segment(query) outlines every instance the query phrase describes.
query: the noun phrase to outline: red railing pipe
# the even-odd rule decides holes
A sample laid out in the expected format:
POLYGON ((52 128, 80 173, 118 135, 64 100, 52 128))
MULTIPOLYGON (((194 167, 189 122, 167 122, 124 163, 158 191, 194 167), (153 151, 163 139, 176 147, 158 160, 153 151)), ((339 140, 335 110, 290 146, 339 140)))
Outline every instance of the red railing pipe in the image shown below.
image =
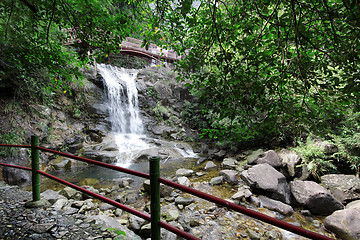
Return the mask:
POLYGON ((16 168, 24 170, 31 171, 32 169, 28 167, 26 167, 14 165, 2 163, 0 163, 1 166, 9 167, 16 168))
POLYGON ((149 174, 140 172, 125 168, 101 162, 94 160, 81 157, 65 153, 49 149, 42 147, 36 147, 40 150, 46 152, 52 153, 69 158, 92 164, 115 170, 133 175, 144 178, 148 179, 150 178, 149 174))
MULTIPOLYGON (((125 211, 135 215, 148 221, 151 221, 151 217, 149 215, 129 207, 113 200, 105 197, 99 194, 97 194, 88 190, 71 183, 47 173, 40 170, 36 171, 42 175, 61 183, 77 190, 95 198, 119 208, 120 208, 125 211)), ((180 236, 190 240, 201 240, 197 238, 188 233, 181 230, 165 222, 161 221, 160 221, 159 225, 164 228, 180 236)))
POLYGON ((10 147, 25 148, 31 148, 31 145, 22 145, 8 144, 0 144, 0 147, 10 147))
POLYGON ((332 238, 313 232, 307 230, 302 228, 266 215, 255 211, 230 202, 220 198, 211 195, 182 185, 163 178, 159 178, 159 182, 191 194, 201 198, 212 202, 217 204, 239 212, 262 221, 281 228, 297 234, 311 239, 322 240, 333 240, 332 238))
POLYGON ((139 211, 131 208, 127 206, 113 200, 107 198, 99 194, 97 194, 88 190, 71 183, 64 180, 56 177, 45 172, 39 170, 38 173, 51 179, 68 186, 100 200, 107 203, 119 208, 123 209, 125 211, 135 215, 148 221, 150 221, 150 216, 139 211))

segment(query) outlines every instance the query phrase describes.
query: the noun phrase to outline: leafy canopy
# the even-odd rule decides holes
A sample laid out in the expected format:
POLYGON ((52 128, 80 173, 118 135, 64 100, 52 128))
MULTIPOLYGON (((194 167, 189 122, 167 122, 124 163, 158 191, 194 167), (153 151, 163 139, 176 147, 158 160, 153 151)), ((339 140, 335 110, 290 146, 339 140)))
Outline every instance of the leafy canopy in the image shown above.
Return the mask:
POLYGON ((204 134, 214 138, 240 140, 263 139, 275 136, 284 139, 290 134, 298 134, 304 131, 327 128, 338 121, 348 107, 359 107, 360 73, 359 53, 360 47, 360 7, 356 0, 307 0, 303 1, 289 0, 260 0, 252 1, 234 0, 226 1, 216 0, 212 1, 206 0, 196 1, 185 0, 171 2, 165 1, 157 1, 157 13, 152 23, 156 26, 150 35, 157 43, 174 49, 186 57, 176 65, 182 73, 181 79, 191 78, 192 82, 191 87, 203 102, 203 113, 210 126, 203 130, 204 134))

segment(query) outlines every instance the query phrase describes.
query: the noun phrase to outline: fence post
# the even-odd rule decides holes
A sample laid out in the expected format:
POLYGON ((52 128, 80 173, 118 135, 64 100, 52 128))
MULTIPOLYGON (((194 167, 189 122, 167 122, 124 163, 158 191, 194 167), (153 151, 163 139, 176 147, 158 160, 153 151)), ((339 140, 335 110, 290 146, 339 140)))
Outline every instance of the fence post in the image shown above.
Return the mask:
POLYGON ((40 200, 40 175, 37 171, 39 170, 39 149, 35 148, 38 146, 39 146, 39 137, 34 135, 35 136, 31 136, 31 155, 32 175, 32 187, 33 201, 37 201, 40 200))
POLYGON ((151 201, 150 205, 151 215, 151 239, 154 240, 160 240, 161 238, 161 231, 159 223, 160 221, 160 185, 159 181, 160 173, 160 158, 154 156, 149 159, 150 163, 150 177, 151 197, 150 195, 151 201))

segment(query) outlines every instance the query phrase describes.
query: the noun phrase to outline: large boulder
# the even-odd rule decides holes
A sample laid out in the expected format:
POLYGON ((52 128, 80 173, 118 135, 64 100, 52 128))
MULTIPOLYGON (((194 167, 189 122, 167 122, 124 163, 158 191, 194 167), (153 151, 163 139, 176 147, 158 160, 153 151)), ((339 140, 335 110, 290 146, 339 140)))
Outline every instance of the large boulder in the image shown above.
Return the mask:
POLYGON ((339 201, 328 191, 323 187, 316 182, 296 180, 291 182, 291 190, 293 195, 297 202, 309 210, 314 214, 319 215, 331 215, 334 211, 339 210, 344 208, 343 204, 339 201))
POLYGON ((285 176, 267 163, 263 164, 259 164, 252 167, 247 170, 243 171, 240 175, 241 179, 245 181, 247 184, 253 188, 264 191, 268 195, 272 198, 283 202, 287 204, 291 204, 291 194, 290 187, 286 180, 285 176))
POLYGON ((282 161, 277 153, 273 150, 270 150, 265 152, 263 157, 258 158, 255 162, 257 163, 255 164, 261 164, 266 163, 275 168, 279 168, 279 167, 283 166, 283 165, 282 161))
POLYGON ((359 240, 360 238, 360 210, 354 208, 350 208, 350 209, 339 210, 334 212, 334 213, 327 217, 326 217, 324 221, 324 225, 327 229, 331 231, 344 240, 359 240))
POLYGON ((331 192, 337 199, 343 203, 347 203, 352 201, 355 200, 360 199, 360 179, 353 175, 335 174, 329 174, 321 177, 321 184, 331 192))
POLYGON ((237 171, 233 170, 223 170, 219 172, 219 175, 224 177, 224 180, 228 182, 229 184, 234 185, 238 184, 238 176, 237 171))

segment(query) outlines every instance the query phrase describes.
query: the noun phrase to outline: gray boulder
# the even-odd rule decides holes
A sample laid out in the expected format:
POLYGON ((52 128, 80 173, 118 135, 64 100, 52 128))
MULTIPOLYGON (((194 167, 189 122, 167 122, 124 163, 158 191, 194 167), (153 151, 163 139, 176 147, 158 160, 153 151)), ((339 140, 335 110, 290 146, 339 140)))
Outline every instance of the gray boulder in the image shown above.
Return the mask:
POLYGON ((181 178, 180 176, 177 180, 178 183, 187 187, 190 187, 191 186, 191 182, 190 181, 187 177, 183 176, 181 178))
POLYGON ((212 178, 210 181, 210 185, 219 185, 223 183, 224 179, 224 178, 223 176, 219 176, 219 177, 212 178))
POLYGON ((236 167, 236 160, 232 158, 225 158, 221 164, 221 167, 224 169, 235 169, 236 167))
POLYGON ((259 196, 259 198, 261 206, 271 210, 274 210, 286 216, 289 216, 293 214, 294 212, 293 208, 291 206, 276 200, 274 200, 264 196, 259 196))
POLYGON ((353 175, 337 174, 329 174, 321 177, 321 184, 331 192, 337 199, 343 203, 347 203, 352 201, 355 200, 360 199, 360 179, 353 175))
POLYGON ((60 198, 65 198, 62 196, 57 192, 53 190, 49 189, 41 193, 41 197, 47 200, 48 201, 52 204, 53 204, 60 198))
POLYGON ((356 200, 356 201, 351 202, 346 205, 346 209, 353 208, 358 209, 360 212, 360 200, 356 200))
POLYGON ((285 176, 267 163, 263 164, 256 165, 244 171, 240 175, 241 179, 247 183, 250 187, 261 190, 268 194, 272 198, 283 202, 287 204, 291 204, 291 194, 290 187, 286 180, 285 176))
POLYGON ((324 222, 324 226, 329 230, 334 233, 342 239, 345 240, 359 240, 360 238, 360 210, 352 208, 348 209, 340 210, 336 211, 329 216, 325 218, 324 222))
POLYGON ((270 150, 265 152, 263 157, 258 158, 255 162, 257 163, 255 164, 262 164, 266 163, 275 168, 277 168, 283 166, 282 160, 280 158, 277 153, 273 150, 270 150))
POLYGON ((210 161, 208 161, 205 166, 204 169, 205 171, 209 171, 218 169, 218 167, 214 162, 210 161))
POLYGON ((229 184, 234 185, 238 184, 238 176, 237 171, 233 170, 223 170, 219 172, 219 175, 224 177, 224 180, 228 182, 229 184))
POLYGON ((311 211, 311 213, 318 215, 331 215, 334 211, 339 210, 344 208, 343 204, 339 201, 328 191, 323 187, 315 182, 307 181, 296 180, 291 182, 291 190, 294 197, 298 203, 302 205, 307 209, 311 211))

